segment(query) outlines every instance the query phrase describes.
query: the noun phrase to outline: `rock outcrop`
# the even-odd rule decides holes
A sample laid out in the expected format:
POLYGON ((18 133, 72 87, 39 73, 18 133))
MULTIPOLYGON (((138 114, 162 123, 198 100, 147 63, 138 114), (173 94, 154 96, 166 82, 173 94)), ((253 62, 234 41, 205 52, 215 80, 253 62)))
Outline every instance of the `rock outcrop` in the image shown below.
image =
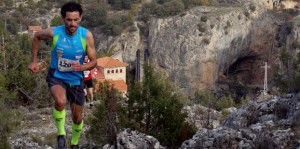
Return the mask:
MULTIPOLYGON (((298 94, 290 94, 282 97, 278 96, 273 96, 270 100, 261 102, 251 102, 238 109, 232 110, 232 112, 221 125, 216 126, 212 129, 200 128, 192 138, 182 143, 181 149, 188 149, 193 148, 202 149, 209 148, 234 149, 239 148, 250 149, 257 148, 270 149, 289 148, 293 149, 300 148, 300 93, 298 94)), ((48 122, 52 120, 51 111, 51 107, 43 110, 34 112, 30 112, 23 109, 24 112, 29 113, 27 117, 22 123, 22 126, 27 128, 20 131, 13 137, 8 140, 13 148, 18 148, 53 149, 47 143, 52 144, 50 140, 55 141, 55 127, 53 123, 48 122), (49 134, 53 134, 53 139, 49 140, 49 134)), ((102 147, 105 149, 138 149, 143 148, 161 149, 166 148, 161 145, 157 139, 153 137, 134 130, 124 129, 117 134, 116 145, 107 144, 102 147)), ((82 136, 83 147, 94 147, 84 136, 89 126, 86 126, 82 136)), ((200 114, 195 112, 196 106, 186 107, 186 110, 191 111, 189 118, 192 119, 191 115, 196 114, 200 114)), ((71 128, 67 126, 67 131, 69 132, 71 128)), ((70 119, 66 122, 70 124, 70 119)), ((198 120, 197 117, 193 120, 198 120)), ((103 148, 98 146, 97 148, 103 148)))
POLYGON ((293 94, 283 97, 275 96, 268 101, 259 103, 257 102, 252 102, 242 107, 235 112, 231 114, 221 126, 215 129, 209 130, 204 128, 199 130, 193 137, 193 138, 184 142, 181 147, 182 149, 195 148, 222 148, 226 149, 243 148, 249 149, 256 148, 272 149, 287 148, 300 148, 300 139, 299 135, 300 129, 300 94, 292 95, 293 94))
MULTIPOLYGON (((124 129, 124 130, 120 132, 117 136, 117 149, 165 149, 165 147, 161 146, 158 140, 152 136, 146 135, 137 131, 135 131, 128 129, 124 129)), ((108 144, 104 146, 103 149, 114 149, 115 147, 108 144)))

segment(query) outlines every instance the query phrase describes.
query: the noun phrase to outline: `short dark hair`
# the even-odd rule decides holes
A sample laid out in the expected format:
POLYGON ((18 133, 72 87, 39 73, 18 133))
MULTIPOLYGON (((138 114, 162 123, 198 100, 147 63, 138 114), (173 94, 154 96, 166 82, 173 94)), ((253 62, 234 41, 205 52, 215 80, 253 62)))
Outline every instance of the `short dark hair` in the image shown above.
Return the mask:
POLYGON ((61 8, 61 15, 64 17, 66 17, 66 12, 71 12, 78 11, 80 16, 82 15, 83 11, 82 6, 80 4, 73 1, 72 1, 65 3, 61 8))

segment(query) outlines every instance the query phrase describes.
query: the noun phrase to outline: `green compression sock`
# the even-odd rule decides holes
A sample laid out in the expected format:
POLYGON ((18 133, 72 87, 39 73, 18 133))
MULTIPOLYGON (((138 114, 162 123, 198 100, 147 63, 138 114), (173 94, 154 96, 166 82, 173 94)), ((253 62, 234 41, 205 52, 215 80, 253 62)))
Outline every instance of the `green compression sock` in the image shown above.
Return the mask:
POLYGON ((78 125, 73 122, 72 123, 72 134, 71 145, 77 145, 78 143, 79 138, 82 131, 83 125, 83 121, 78 125))
POLYGON ((61 111, 57 111, 54 107, 53 112, 53 117, 55 121, 56 126, 58 131, 58 135, 66 135, 65 129, 64 127, 65 125, 66 111, 65 109, 61 111))

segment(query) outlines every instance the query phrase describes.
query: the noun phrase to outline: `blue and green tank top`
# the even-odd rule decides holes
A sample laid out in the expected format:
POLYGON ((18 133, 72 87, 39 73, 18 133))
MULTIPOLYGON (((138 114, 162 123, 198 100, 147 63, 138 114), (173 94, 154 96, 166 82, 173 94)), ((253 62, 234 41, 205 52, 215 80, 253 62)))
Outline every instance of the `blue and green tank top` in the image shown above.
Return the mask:
POLYGON ((68 35, 65 31, 65 26, 56 26, 58 27, 53 27, 53 39, 51 47, 51 57, 50 68, 55 69, 54 76, 55 77, 61 79, 66 83, 72 85, 79 85, 81 80, 83 76, 81 71, 76 71, 76 72, 72 70, 71 62, 75 61, 79 61, 80 64, 83 64, 84 58, 86 51, 86 37, 88 30, 80 26, 78 28, 76 34, 72 35, 73 36, 68 35))

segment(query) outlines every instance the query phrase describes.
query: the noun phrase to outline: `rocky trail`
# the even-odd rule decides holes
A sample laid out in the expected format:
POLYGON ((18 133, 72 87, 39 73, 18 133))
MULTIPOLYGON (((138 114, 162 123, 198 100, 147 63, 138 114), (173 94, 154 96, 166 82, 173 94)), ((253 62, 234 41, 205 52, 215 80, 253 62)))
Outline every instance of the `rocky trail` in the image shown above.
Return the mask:
MULTIPOLYGON (((56 127, 53 120, 52 115, 52 107, 48 107, 40 109, 30 110, 24 107, 21 107, 22 119, 20 128, 9 140, 10 144, 13 149, 51 149, 55 147, 56 139, 56 127)), ((66 124, 65 126, 67 135, 67 143, 71 138, 71 123, 72 123, 70 107, 67 107, 67 111, 66 124)), ((87 144, 86 137, 86 132, 89 127, 88 123, 84 123, 84 129, 82 133, 80 142, 79 143, 83 145, 87 144)), ((84 119, 87 119, 89 115, 94 111, 85 104, 84 115, 84 119)))

